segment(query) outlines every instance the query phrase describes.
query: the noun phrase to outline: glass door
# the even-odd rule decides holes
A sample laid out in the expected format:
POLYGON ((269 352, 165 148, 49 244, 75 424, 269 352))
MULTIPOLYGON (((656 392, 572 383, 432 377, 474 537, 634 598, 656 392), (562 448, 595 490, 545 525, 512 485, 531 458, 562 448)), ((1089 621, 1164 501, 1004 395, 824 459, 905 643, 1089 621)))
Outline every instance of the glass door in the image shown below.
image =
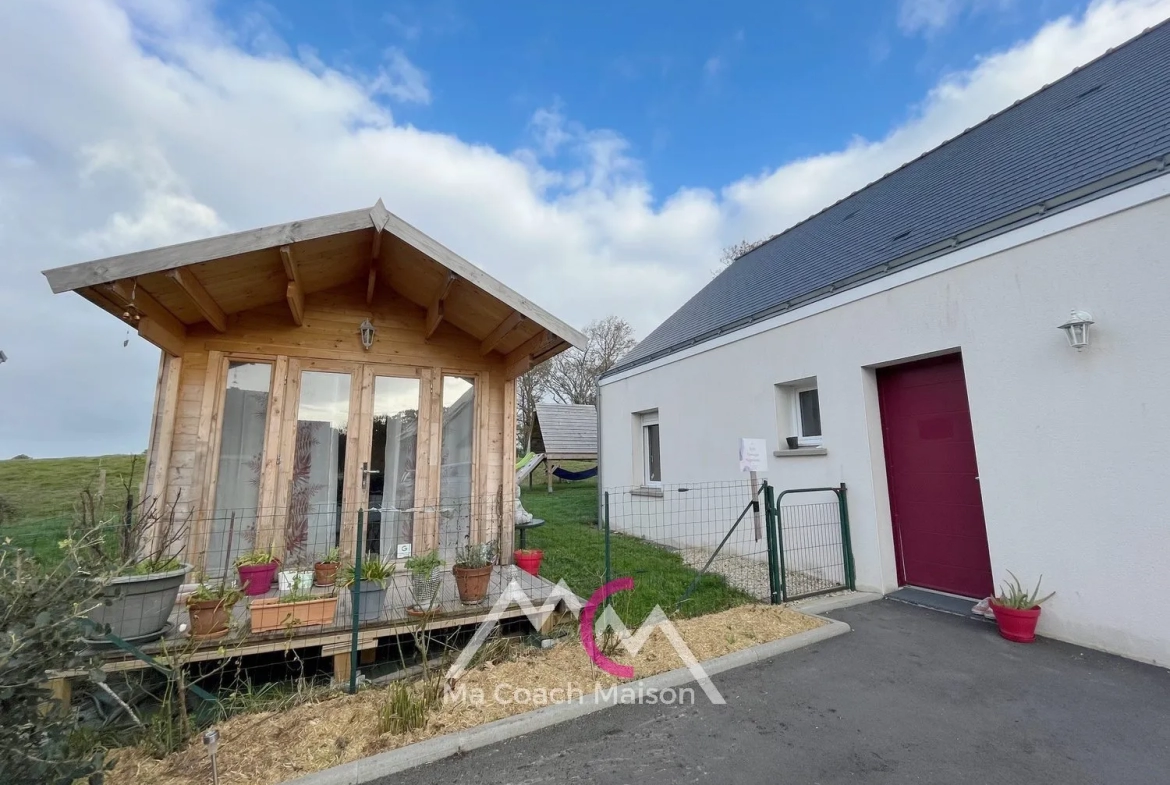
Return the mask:
POLYGON ((290 386, 295 386, 295 421, 291 426, 291 443, 282 451, 283 479, 288 492, 282 537, 285 564, 291 567, 307 567, 334 547, 343 546, 343 533, 350 517, 346 508, 357 503, 346 480, 353 477, 348 458, 350 440, 354 369, 323 368, 310 361, 290 367, 290 386))
POLYGON ((366 439, 361 468, 362 497, 368 511, 365 537, 366 552, 392 559, 410 555, 398 547, 413 544, 416 506, 416 486, 419 434, 420 382, 418 378, 384 375, 372 369, 366 369, 374 377, 369 385, 371 400, 362 410, 369 412, 369 418, 362 426, 366 439))

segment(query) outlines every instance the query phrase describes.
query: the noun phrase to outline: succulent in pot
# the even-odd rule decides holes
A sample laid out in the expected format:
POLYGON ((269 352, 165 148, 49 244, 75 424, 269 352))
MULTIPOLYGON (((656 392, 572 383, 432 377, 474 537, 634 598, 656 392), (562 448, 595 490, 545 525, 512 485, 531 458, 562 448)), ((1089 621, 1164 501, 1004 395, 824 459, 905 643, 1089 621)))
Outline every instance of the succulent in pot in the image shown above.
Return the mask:
POLYGON ((456 556, 452 571, 455 578, 458 594, 461 602, 466 605, 475 605, 483 602, 487 595, 494 564, 498 555, 498 550, 495 540, 484 542, 467 544, 456 549, 456 556))
POLYGON ((236 586, 222 581, 218 583, 201 582, 187 598, 186 602, 190 624, 189 634, 192 639, 201 640, 220 638, 229 633, 231 620, 231 611, 244 595, 236 586))
POLYGON ((991 606, 1001 636, 1010 641, 1025 643, 1034 641, 1036 628, 1041 612, 1041 605, 1053 596, 1054 592, 1042 597, 1040 595, 1040 584, 1042 576, 1032 591, 1025 590, 1018 578, 1009 571, 1010 581, 1006 581, 1002 584, 1000 593, 992 599, 991 606))
POLYGON ((314 565, 314 585, 321 587, 333 585, 336 581, 337 574, 341 563, 339 550, 336 546, 326 552, 314 565))
MULTIPOLYGON (((377 621, 381 616, 386 594, 387 584, 396 569, 394 561, 384 561, 374 555, 362 562, 360 579, 357 583, 357 602, 359 622, 377 621)), ((351 564, 341 567, 337 574, 337 584, 346 589, 353 589, 355 582, 355 569, 351 564)))
POLYGON ((250 551, 239 556, 234 562, 239 575, 239 584, 246 596, 259 596, 265 594, 269 589, 280 563, 272 553, 271 549, 250 551))
POLYGON ((428 611, 435 605, 441 585, 441 577, 438 570, 445 564, 440 558, 437 550, 432 550, 407 559, 406 566, 411 573, 412 581, 412 590, 414 601, 414 610, 424 612, 428 611))

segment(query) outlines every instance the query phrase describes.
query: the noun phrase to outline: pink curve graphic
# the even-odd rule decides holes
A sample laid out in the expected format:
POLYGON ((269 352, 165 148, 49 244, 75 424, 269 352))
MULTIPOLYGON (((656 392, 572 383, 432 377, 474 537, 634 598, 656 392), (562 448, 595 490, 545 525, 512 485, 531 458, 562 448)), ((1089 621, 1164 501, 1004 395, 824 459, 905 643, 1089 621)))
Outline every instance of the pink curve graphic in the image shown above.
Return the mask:
POLYGON ((610 595, 620 591, 633 589, 634 581, 632 577, 623 577, 608 582, 593 593, 582 610, 580 617, 580 636, 582 644, 591 660, 604 671, 619 678, 630 679, 634 678, 634 667, 611 661, 596 645, 594 630, 594 621, 597 609, 610 595))

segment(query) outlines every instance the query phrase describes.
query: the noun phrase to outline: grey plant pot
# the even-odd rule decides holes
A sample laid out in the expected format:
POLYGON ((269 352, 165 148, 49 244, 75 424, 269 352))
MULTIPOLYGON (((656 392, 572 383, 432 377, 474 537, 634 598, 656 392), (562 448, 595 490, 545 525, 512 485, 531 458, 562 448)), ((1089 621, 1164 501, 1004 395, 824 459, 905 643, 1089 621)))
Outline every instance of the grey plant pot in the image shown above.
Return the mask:
POLYGON ((441 587, 442 578, 438 568, 428 577, 417 575, 412 575, 412 590, 416 607, 427 611, 434 606, 441 587))
POLYGON ((142 575, 120 576, 109 581, 103 590, 103 599, 110 604, 104 603, 90 612, 89 618, 102 628, 89 633, 95 637, 104 637, 105 625, 109 625, 109 632, 125 640, 140 642, 154 640, 163 634, 169 617, 174 608, 177 596, 186 576, 193 566, 183 563, 178 569, 166 572, 142 575))
POLYGON ((380 620, 386 594, 386 588, 376 583, 364 583, 359 589, 358 609, 359 613, 359 622, 370 622, 380 620))

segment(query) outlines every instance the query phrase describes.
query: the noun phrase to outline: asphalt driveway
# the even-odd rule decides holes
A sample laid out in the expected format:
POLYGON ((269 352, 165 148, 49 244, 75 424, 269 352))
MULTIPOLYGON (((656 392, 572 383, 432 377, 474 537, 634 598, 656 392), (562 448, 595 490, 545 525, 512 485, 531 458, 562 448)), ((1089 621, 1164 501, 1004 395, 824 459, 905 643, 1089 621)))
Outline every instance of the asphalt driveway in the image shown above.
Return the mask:
POLYGON ((852 624, 854 632, 764 663, 719 674, 714 679, 729 705, 711 706, 698 691, 694 707, 620 706, 511 741, 380 780, 415 785, 462 783, 798 783, 805 785, 884 783, 1154 783, 1170 781, 1170 672, 1053 641, 1017 646, 999 639, 991 625, 884 600, 828 614, 852 624))

